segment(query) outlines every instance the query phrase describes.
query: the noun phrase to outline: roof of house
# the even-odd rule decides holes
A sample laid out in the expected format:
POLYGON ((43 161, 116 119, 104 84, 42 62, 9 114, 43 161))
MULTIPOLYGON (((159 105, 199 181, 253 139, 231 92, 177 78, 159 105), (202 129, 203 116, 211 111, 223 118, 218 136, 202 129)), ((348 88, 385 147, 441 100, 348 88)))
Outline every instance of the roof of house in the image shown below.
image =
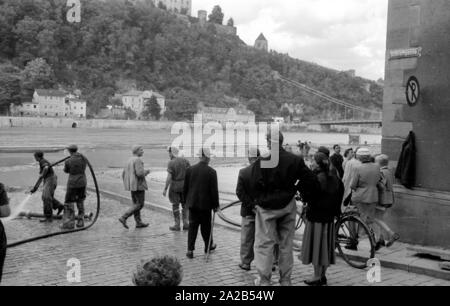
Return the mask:
POLYGON ((36 93, 40 96, 44 96, 59 97, 64 97, 68 94, 66 92, 59 90, 53 90, 39 89, 35 89, 36 93))
POLYGON ((229 109, 227 108, 208 107, 203 107, 201 110, 202 113, 207 113, 220 114, 224 114, 228 113, 229 109))
POLYGON ((132 91, 129 91, 123 94, 122 96, 139 96, 143 94, 143 91, 134 90, 130 90, 132 91))
MULTIPOLYGON (((127 92, 122 95, 117 95, 118 97, 123 96, 132 96, 137 97, 143 95, 145 91, 133 90, 127 92)), ((164 98, 164 96, 158 93, 153 91, 148 91, 154 96, 157 98, 164 98)))
POLYGON ((86 100, 81 99, 77 98, 70 98, 69 101, 71 102, 86 103, 86 100))
POLYGON ((253 112, 249 110, 243 109, 239 109, 238 111, 237 109, 237 114, 242 115, 254 116, 255 115, 254 112, 253 112))
POLYGON ((231 110, 235 110, 238 115, 247 115, 251 116, 255 114, 254 113, 248 110, 244 109, 225 108, 209 107, 202 107, 200 112, 203 113, 215 114, 219 114, 223 115, 228 113, 231 110))
POLYGON ((267 41, 267 40, 263 34, 262 32, 258 37, 257 40, 260 40, 267 41))

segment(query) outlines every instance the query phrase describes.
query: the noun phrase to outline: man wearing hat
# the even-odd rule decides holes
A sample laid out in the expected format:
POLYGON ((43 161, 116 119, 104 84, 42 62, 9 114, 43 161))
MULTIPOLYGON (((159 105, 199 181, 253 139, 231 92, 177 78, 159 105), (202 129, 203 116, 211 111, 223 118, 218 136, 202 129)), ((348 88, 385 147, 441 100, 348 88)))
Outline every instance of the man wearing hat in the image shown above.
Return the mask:
POLYGON ((118 221, 127 229, 129 228, 126 222, 129 217, 134 216, 136 224, 136 228, 146 228, 150 225, 142 222, 141 215, 141 210, 143 209, 145 202, 145 193, 148 188, 146 177, 150 174, 150 170, 144 170, 144 163, 142 159, 144 152, 143 147, 137 145, 132 148, 133 157, 128 162, 122 174, 125 191, 130 191, 133 205, 118 221))
MULTIPOLYGON (((371 161, 371 154, 369 150, 365 148, 362 148, 357 151, 357 158, 362 163, 354 171, 354 175, 351 182, 352 196, 352 202, 358 209, 364 222, 370 227, 371 227, 374 221, 376 209, 379 200, 378 189, 378 184, 381 180, 381 174, 379 165, 371 161)), ((356 245, 346 247, 349 249, 355 249, 356 245)))
POLYGON ((194 257, 195 244, 199 227, 201 228, 201 232, 205 245, 205 253, 207 253, 209 246, 211 251, 217 249, 211 238, 211 245, 208 245, 211 234, 212 218, 212 211, 218 211, 219 207, 219 198, 217 172, 209 166, 211 154, 210 149, 204 148, 200 150, 198 155, 200 159, 199 163, 187 169, 184 185, 184 196, 186 200, 186 206, 189 210, 188 252, 186 256, 191 259, 194 257))
POLYGON ((87 165, 86 159, 78 152, 78 147, 75 145, 71 145, 67 147, 70 157, 65 163, 64 172, 69 174, 64 207, 65 208, 62 227, 64 229, 75 229, 75 219, 78 219, 76 226, 80 228, 84 227, 84 202, 86 198, 86 193, 87 179, 85 173, 87 165), (79 217, 75 218, 75 213, 74 205, 76 202, 79 217))
POLYGON ((168 149, 170 160, 167 170, 168 172, 165 188, 163 194, 164 197, 167 196, 167 192, 169 189, 169 199, 172 205, 174 219, 175 225, 169 228, 172 231, 181 231, 181 227, 180 223, 181 215, 183 220, 183 230, 189 230, 188 212, 185 206, 185 203, 183 195, 184 182, 187 170, 190 166, 189 162, 184 158, 178 156, 179 150, 175 147, 169 147, 168 149), (182 207, 182 211, 180 215, 180 203, 182 207))

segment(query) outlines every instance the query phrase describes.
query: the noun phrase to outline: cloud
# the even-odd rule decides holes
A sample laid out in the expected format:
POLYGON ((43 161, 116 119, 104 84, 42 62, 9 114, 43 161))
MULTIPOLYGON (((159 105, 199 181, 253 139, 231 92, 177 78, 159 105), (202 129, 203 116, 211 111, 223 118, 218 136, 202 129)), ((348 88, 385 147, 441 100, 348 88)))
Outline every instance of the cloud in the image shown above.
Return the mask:
POLYGON ((210 13, 214 5, 220 5, 225 14, 225 21, 232 16, 240 36, 247 44, 252 45, 257 37, 262 31, 269 41, 270 48, 281 53, 287 53, 294 57, 339 70, 355 69, 358 75, 372 79, 377 79, 384 76, 384 63, 386 36, 387 14, 387 0, 193 0, 193 14, 200 9, 205 9, 210 13))

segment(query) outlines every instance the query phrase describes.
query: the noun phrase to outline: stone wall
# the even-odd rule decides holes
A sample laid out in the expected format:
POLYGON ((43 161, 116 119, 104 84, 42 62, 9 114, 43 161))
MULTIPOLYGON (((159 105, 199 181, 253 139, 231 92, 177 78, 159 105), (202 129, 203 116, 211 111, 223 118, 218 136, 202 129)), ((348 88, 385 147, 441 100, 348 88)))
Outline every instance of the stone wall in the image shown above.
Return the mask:
POLYGON ((387 218, 394 228, 400 233, 403 241, 423 245, 450 248, 450 235, 445 234, 450 230, 450 183, 450 155, 447 150, 450 146, 450 139, 448 135, 450 128, 450 55, 448 51, 450 47, 450 0, 389 0, 386 63, 386 69, 383 111, 383 130, 382 151, 393 159, 391 166, 395 168, 404 141, 411 130, 416 134, 417 160, 416 184, 414 190, 408 190, 397 186, 396 193, 397 202, 387 218), (408 105, 406 97, 406 83, 412 75, 418 79, 421 89, 421 97, 415 106, 408 105))
POLYGON ((71 128, 74 122, 77 122, 77 127, 81 128, 118 129, 170 129, 174 122, 160 122, 144 121, 122 120, 79 120, 79 121, 71 119, 55 118, 11 117, 0 117, 0 128, 10 128, 10 120, 12 121, 13 127, 31 127, 54 128, 71 128))

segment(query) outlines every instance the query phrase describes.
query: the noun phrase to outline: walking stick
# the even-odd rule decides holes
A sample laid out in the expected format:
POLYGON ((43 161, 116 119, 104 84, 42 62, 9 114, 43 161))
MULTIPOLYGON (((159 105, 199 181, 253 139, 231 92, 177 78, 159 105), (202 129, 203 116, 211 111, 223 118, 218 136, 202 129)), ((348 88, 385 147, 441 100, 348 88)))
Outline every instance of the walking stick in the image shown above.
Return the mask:
POLYGON ((214 227, 215 221, 216 212, 214 210, 212 221, 211 230, 209 239, 208 244, 206 258, 206 263, 208 263, 212 241, 214 227))

